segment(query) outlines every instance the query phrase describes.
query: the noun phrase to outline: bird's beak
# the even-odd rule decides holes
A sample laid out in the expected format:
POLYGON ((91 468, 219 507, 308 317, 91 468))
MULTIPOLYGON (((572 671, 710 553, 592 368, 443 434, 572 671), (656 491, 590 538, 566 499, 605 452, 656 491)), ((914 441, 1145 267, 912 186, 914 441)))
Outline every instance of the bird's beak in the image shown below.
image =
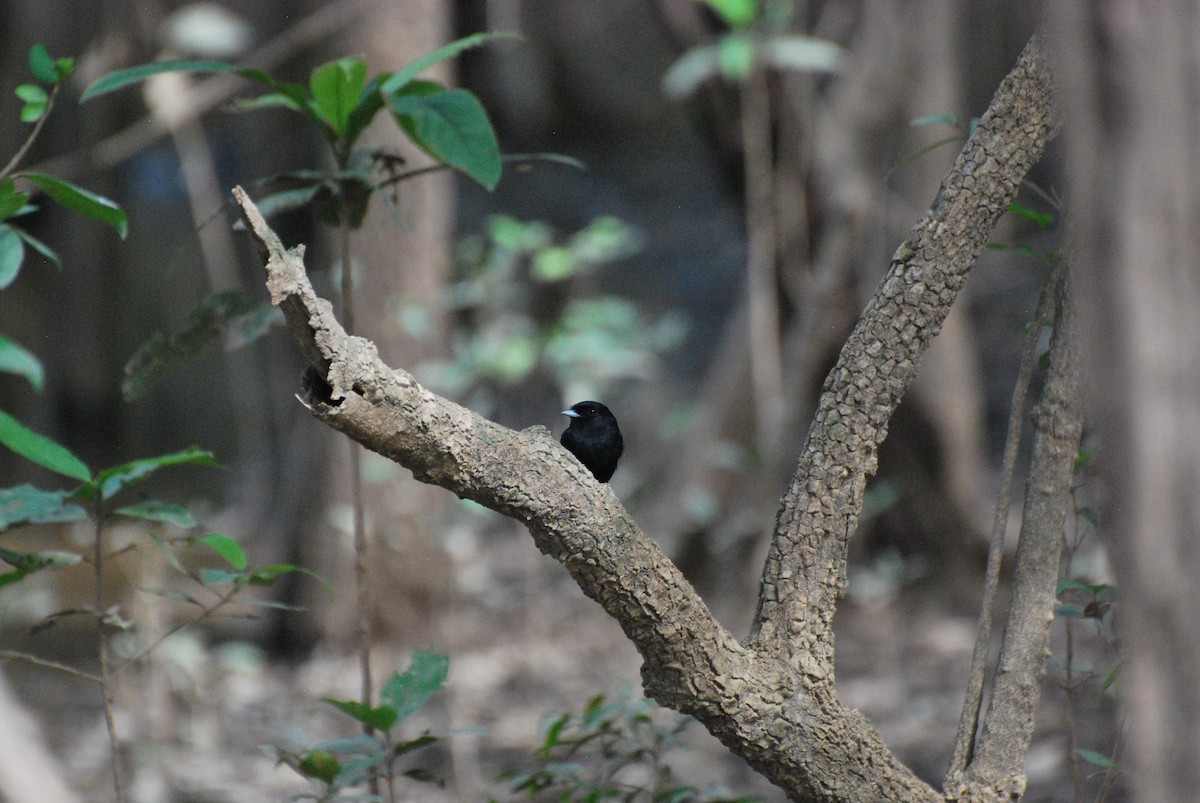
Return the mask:
POLYGON ((580 414, 573 410, 569 409, 564 411, 560 414, 573 418, 579 418, 580 414))

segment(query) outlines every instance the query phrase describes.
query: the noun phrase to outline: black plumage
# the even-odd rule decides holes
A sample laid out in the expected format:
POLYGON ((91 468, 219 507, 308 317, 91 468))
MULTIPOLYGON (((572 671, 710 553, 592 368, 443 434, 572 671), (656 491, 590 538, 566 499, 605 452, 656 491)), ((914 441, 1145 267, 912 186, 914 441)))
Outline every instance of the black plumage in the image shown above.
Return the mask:
POLYGON ((607 482, 613 475, 623 451, 623 439, 614 415, 605 405, 594 401, 582 401, 561 413, 571 418, 570 424, 561 437, 561 443, 601 482, 607 482))

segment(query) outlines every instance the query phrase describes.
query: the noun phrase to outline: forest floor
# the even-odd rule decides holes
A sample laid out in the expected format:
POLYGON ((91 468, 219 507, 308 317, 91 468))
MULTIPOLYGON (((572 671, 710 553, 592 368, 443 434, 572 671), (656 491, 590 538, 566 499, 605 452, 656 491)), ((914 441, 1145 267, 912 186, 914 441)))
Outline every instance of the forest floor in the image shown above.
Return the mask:
MULTIPOLYGON (((401 729, 407 739, 428 731, 443 738, 437 745, 412 754, 401 767, 429 769, 445 786, 404 780, 397 799, 417 801, 521 800, 498 776, 505 769, 529 770, 548 718, 561 713, 579 713, 592 696, 640 699, 639 658, 614 622, 580 592, 560 565, 536 552, 523 533, 510 529, 458 543, 453 557, 456 586, 453 603, 433 612, 436 635, 417 647, 449 653, 451 662, 447 686, 401 729)), ((306 661, 290 666, 267 661, 262 650, 238 639, 210 645, 202 632, 184 632, 161 646, 150 669, 124 679, 117 690, 118 726, 129 744, 124 756, 132 802, 232 803, 288 800, 316 788, 272 757, 269 746, 298 752, 319 741, 358 733, 353 722, 320 699, 355 699, 359 690, 358 659, 352 648, 319 648, 306 661)), ((936 786, 946 770, 958 721, 975 628, 973 616, 943 609, 936 589, 918 584, 879 596, 850 594, 837 618, 838 691, 846 703, 864 712, 899 758, 936 786)), ((48 745, 83 801, 111 799, 107 737, 94 686, 10 663, 7 672, 23 703, 39 715, 48 745)), ((1083 690, 1072 713, 1052 665, 1043 696, 1034 743, 1027 760, 1028 802, 1074 800, 1067 760, 1071 718, 1081 747, 1103 751, 1112 743, 1113 703, 1092 684, 1083 690)), ((679 782, 767 801, 782 801, 785 797, 694 723, 661 757, 679 782)), ((412 647, 380 645, 374 653, 377 686, 409 663, 412 647)), ((1076 637, 1077 659, 1104 660, 1102 651, 1087 657, 1091 638, 1076 637)), ((1095 800, 1099 781, 1092 780, 1083 799, 1095 800)), ((1105 800, 1124 800, 1118 785, 1105 800)), ((851 575, 852 586, 870 579, 851 575)))

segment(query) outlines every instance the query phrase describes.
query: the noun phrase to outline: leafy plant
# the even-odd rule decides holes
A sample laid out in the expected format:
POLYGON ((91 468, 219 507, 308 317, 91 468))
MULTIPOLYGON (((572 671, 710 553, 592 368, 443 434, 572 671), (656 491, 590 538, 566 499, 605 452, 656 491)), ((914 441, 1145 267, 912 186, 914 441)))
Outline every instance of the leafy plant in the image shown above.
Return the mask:
MULTIPOLYGON (((105 718, 112 752, 114 786, 118 800, 124 799, 118 736, 115 728, 112 683, 116 675, 139 662, 171 634, 209 617, 228 605, 242 589, 252 585, 267 586, 285 574, 307 571, 288 564, 252 568, 239 544, 231 537, 218 533, 167 539, 154 533, 150 536, 171 566, 194 581, 213 597, 206 603, 191 593, 172 589, 160 592, 164 596, 193 606, 200 611, 116 666, 111 661, 109 646, 112 630, 129 630, 133 625, 121 612, 121 603, 108 603, 104 581, 104 567, 115 557, 107 552, 106 525, 114 518, 126 518, 188 530, 197 525, 186 506, 149 498, 118 507, 116 498, 132 486, 142 482, 164 468, 184 465, 217 466, 212 454, 196 447, 130 462, 94 472, 66 447, 25 427, 0 410, 0 444, 41 467, 79 483, 70 490, 44 490, 28 484, 0 490, 0 533, 21 525, 73 522, 91 517, 93 525, 92 553, 94 604, 60 611, 45 617, 38 630, 67 617, 81 615, 95 619, 99 635, 100 676, 83 675, 98 682, 103 689, 105 718), (228 568, 187 569, 173 551, 180 546, 204 545, 218 555, 228 568)), ((66 568, 85 561, 84 554, 55 550, 20 551, 2 548, 0 558, 13 569, 0 575, 0 587, 12 585, 41 570, 66 568)), ((47 664, 31 656, 3 651, 0 658, 47 664)), ((55 665, 80 676, 85 673, 55 665)))
MULTIPOLYGON (((649 374, 659 355, 679 345, 687 326, 680 316, 670 315, 647 323, 632 303, 613 295, 574 299, 569 282, 596 272, 641 249, 641 235, 619 219, 602 215, 584 228, 563 238, 542 221, 521 221, 508 216, 493 216, 486 223, 484 233, 463 239, 456 261, 460 280, 440 292, 433 305, 456 315, 460 325, 451 360, 422 365, 420 373, 434 388, 469 399, 471 404, 485 410, 493 388, 524 383, 536 372, 543 371, 569 396, 583 398, 600 394, 613 380, 649 374)), ((429 331, 429 298, 410 298, 400 304, 395 314, 414 337, 429 331)))
MULTIPOLYGON (((62 83, 75 71, 74 59, 67 57, 53 58, 43 45, 37 44, 31 48, 28 63, 34 82, 19 85, 14 91, 23 104, 19 119, 34 125, 22 145, 0 172, 0 290, 8 287, 18 276, 25 259, 27 246, 61 267, 61 259, 51 247, 14 222, 37 211, 39 207, 31 201, 37 191, 66 207, 114 228, 123 239, 127 235, 126 215, 117 204, 70 182, 39 172, 18 172, 17 168, 39 135, 52 110, 62 83)), ((44 372, 40 360, 31 352, 0 334, 0 371, 21 376, 40 392, 44 379, 44 372)))
POLYGON ((302 114, 320 128, 335 157, 338 169, 332 176, 316 171, 292 174, 298 185, 290 189, 287 206, 298 206, 313 201, 324 220, 336 225, 348 220, 354 228, 360 225, 375 187, 375 168, 393 169, 397 159, 372 151, 355 151, 357 140, 379 111, 387 109, 408 138, 437 162, 458 169, 491 190, 499 180, 502 166, 498 143, 485 111, 476 97, 465 89, 448 89, 435 82, 417 79, 417 75, 435 64, 496 37, 510 34, 492 33, 469 36, 446 45, 394 72, 379 73, 368 80, 366 60, 351 55, 314 68, 307 86, 280 81, 267 72, 219 61, 195 60, 155 62, 117 71, 98 80, 83 93, 84 102, 166 72, 233 73, 268 88, 268 93, 238 104, 244 110, 280 107, 302 114))
MULTIPOLYGON (((271 752, 276 758, 320 787, 320 793, 303 793, 295 798, 325 802, 344 800, 378 800, 379 796, 361 794, 362 787, 384 786, 390 798, 394 798, 397 764, 407 755, 438 742, 439 738, 427 732, 410 739, 400 739, 397 729, 443 687, 448 673, 449 657, 416 650, 409 669, 405 673, 396 672, 380 691, 378 705, 373 706, 357 701, 326 698, 327 702, 365 727, 366 733, 319 742, 299 753, 272 747, 271 752)), ((400 777, 422 782, 437 782, 437 777, 427 769, 417 766, 400 771, 400 777)))
POLYGON ((705 803, 749 803, 756 798, 732 795, 720 789, 701 789, 678 780, 665 760, 666 751, 679 744, 680 736, 693 720, 667 712, 644 698, 634 699, 626 695, 611 701, 600 694, 589 700, 579 715, 562 713, 548 720, 540 747, 533 754, 538 767, 528 771, 511 770, 502 774, 499 780, 527 798, 590 801, 604 800, 705 803))
MULTIPOLYGON (((313 69, 307 85, 283 82, 265 71, 212 60, 163 61, 115 71, 94 82, 82 95, 84 102, 165 73, 236 74, 268 89, 266 93, 235 105, 243 111, 282 107, 305 117, 320 130, 336 162, 333 171, 301 169, 262 179, 256 184, 270 188, 258 204, 267 216, 311 205, 319 219, 346 232, 361 227, 372 199, 381 189, 425 170, 401 172, 402 158, 380 150, 357 148, 359 138, 378 113, 386 109, 406 136, 440 165, 460 170, 491 190, 499 180, 503 162, 492 126, 479 100, 467 90, 447 87, 416 76, 437 63, 506 33, 476 34, 448 44, 394 72, 383 72, 369 78, 366 60, 356 56, 343 57, 313 69)), ((157 333, 142 345, 126 366, 122 390, 128 400, 137 399, 227 331, 237 331, 239 346, 251 342, 282 319, 268 304, 255 302, 235 290, 212 295, 189 315, 183 330, 172 335, 157 333)), ((345 244, 342 257, 348 263, 345 244)))
POLYGON ((743 85, 758 68, 820 72, 835 72, 841 69, 845 54, 843 48, 831 41, 807 35, 788 34, 783 32, 794 13, 793 2, 789 0, 702 0, 728 28, 710 43, 694 47, 680 56, 663 77, 663 89, 670 97, 681 98, 690 95, 705 81, 716 78, 743 85))
MULTIPOLYGON (((1119 682, 1124 665, 1113 623, 1119 600, 1117 588, 1106 582, 1088 582, 1076 575, 1076 557, 1087 540, 1094 537, 1100 518, 1096 510, 1080 501, 1080 491, 1086 482, 1081 478, 1071 490, 1074 513, 1072 525, 1063 532, 1063 579, 1057 584, 1055 617, 1062 625, 1065 638, 1063 655, 1051 657, 1051 663, 1061 674, 1060 683, 1066 695, 1068 722, 1069 764, 1077 798, 1082 799, 1088 779, 1102 778, 1096 800, 1103 799, 1120 772, 1118 757, 1121 745, 1119 732, 1109 754, 1079 746, 1080 735, 1076 729, 1077 711, 1085 694, 1102 695, 1112 692, 1119 682), (1099 643, 1098 655, 1112 657, 1112 664, 1103 668, 1080 661, 1080 638, 1075 625, 1087 621, 1099 643), (1084 764, 1092 769, 1085 778, 1084 764)), ((1089 449, 1081 449, 1074 463, 1075 474, 1080 477, 1085 475, 1093 455, 1089 449)))
MULTIPOLYGON (((263 182, 278 188, 261 201, 265 213, 311 206, 321 220, 337 228, 344 324, 348 330, 354 330, 354 296, 350 236, 362 225, 372 199, 383 189, 429 168, 400 173, 403 158, 385 151, 357 148, 359 138, 378 113, 386 109, 407 138, 442 167, 458 169, 490 190, 499 182, 503 162, 491 123, 478 99, 467 90, 446 87, 417 76, 435 64, 503 34, 477 34, 449 43, 397 70, 369 77, 365 59, 349 55, 314 68, 306 85, 283 82, 265 71, 218 61, 169 61, 142 65, 114 72, 98 80, 83 93, 84 102, 164 73, 232 73, 262 85, 268 92, 239 104, 242 109, 283 108, 303 116, 320 129, 335 161, 333 171, 299 170, 263 182)), ((250 321, 243 331, 257 337, 277 317, 258 310, 253 303, 227 297, 210 299, 190 316, 184 331, 172 337, 157 334, 127 363, 124 387, 127 398, 136 398, 164 376, 166 370, 182 364, 236 320, 250 321)), ((370 628, 366 571, 368 546, 363 514, 359 450, 351 443, 350 493, 353 500, 358 629, 364 705, 371 695, 370 628)))

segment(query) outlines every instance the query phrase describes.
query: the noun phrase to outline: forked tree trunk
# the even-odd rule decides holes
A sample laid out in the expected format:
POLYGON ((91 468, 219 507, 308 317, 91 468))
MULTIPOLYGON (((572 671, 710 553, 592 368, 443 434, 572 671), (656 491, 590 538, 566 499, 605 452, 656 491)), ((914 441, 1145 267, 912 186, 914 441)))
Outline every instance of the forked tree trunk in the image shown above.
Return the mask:
MULTIPOLYGON (((945 179, 929 211, 895 253, 887 274, 847 342, 827 380, 791 485, 782 501, 751 634, 740 641, 718 623, 676 567, 631 519, 608 485, 601 485, 540 426, 516 433, 424 389, 406 372, 383 365, 372 342, 347 335, 306 279, 302 248, 286 251, 241 189, 234 192, 266 263, 268 287, 310 365, 304 399, 319 419, 412 471, 416 479, 446 488, 526 524, 538 548, 561 562, 585 592, 616 620, 644 658, 642 677, 647 694, 663 704, 694 716, 730 748, 797 800, 831 801, 930 801, 944 798, 891 755, 865 717, 841 703, 835 690, 832 619, 845 585, 848 543, 889 421, 998 218, 1006 212, 1028 170, 1036 162, 1057 125, 1051 82, 1037 39, 1028 45, 945 179)), ((1078 415, 1071 409, 1071 327, 1059 325, 1039 428, 1044 462, 1026 520, 1041 529, 1022 548, 1029 571, 1014 592, 1028 594, 1009 630, 1000 672, 1013 683, 998 684, 993 732, 982 731, 980 757, 951 792, 959 799, 1007 799, 1023 790, 1021 765, 1028 742, 1052 609, 1057 550, 1044 547, 1065 511, 1065 489, 1078 441, 1078 415)))

